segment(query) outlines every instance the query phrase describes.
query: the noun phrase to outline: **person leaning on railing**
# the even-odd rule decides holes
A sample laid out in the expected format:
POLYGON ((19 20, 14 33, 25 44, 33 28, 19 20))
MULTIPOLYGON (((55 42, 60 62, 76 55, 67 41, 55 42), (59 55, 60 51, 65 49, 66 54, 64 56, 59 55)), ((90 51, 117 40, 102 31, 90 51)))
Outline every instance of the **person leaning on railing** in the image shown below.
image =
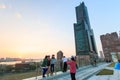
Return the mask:
POLYGON ((48 59, 47 66, 48 68, 47 73, 47 77, 49 77, 50 71, 50 65, 51 61, 50 56, 49 54, 47 58, 48 59))
POLYGON ((48 70, 48 65, 47 67, 48 62, 48 58, 47 60, 48 56, 45 56, 45 58, 43 60, 42 66, 41 64, 42 69, 43 73, 42 71, 42 76, 45 77, 45 75, 48 70))

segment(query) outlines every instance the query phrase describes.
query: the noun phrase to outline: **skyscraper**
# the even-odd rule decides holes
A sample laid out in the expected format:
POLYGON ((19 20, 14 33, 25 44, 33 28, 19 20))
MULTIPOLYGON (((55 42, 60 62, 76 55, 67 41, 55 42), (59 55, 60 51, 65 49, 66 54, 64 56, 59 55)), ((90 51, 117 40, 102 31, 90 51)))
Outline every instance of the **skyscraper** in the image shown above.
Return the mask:
POLYGON ((92 52, 97 53, 95 41, 94 36, 93 30, 91 28, 88 14, 87 9, 87 8, 84 3, 83 1, 79 6, 76 7, 76 17, 77 23, 74 23, 74 27, 75 41, 76 51, 76 55, 90 55, 88 54, 92 52))

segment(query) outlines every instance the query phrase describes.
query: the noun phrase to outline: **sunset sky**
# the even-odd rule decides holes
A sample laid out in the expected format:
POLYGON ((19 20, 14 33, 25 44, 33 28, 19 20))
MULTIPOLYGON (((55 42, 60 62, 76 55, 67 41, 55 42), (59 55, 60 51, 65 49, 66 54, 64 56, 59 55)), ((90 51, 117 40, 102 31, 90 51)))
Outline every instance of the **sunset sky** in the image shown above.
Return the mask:
POLYGON ((79 5, 81 1, 84 1, 86 6, 87 6, 90 20, 91 27, 94 31, 94 33, 98 50, 98 52, 103 49, 101 49, 100 35, 113 32, 119 32, 120 30, 120 0, 92 0, 0 0, 0 57, 10 57, 31 58, 43 58, 46 54, 53 55, 51 54, 55 54, 60 50, 62 50, 65 56, 69 57, 67 56, 75 55, 75 43, 74 38, 73 23, 77 22, 76 21, 76 18, 75 7, 79 5))

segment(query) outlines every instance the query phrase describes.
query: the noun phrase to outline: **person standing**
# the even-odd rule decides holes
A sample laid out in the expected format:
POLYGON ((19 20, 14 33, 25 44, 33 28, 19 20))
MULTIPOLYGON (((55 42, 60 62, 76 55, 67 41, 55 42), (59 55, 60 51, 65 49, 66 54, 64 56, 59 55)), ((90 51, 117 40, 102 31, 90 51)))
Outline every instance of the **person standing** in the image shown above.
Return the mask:
POLYGON ((50 64, 51 62, 50 55, 48 55, 47 60, 48 60, 47 63, 48 70, 47 71, 47 76, 49 76, 50 70, 50 64))
POLYGON ((54 66, 56 62, 55 56, 53 55, 52 55, 50 68, 51 72, 51 75, 53 75, 54 71, 54 66))
POLYGON ((66 62, 68 63, 66 64, 70 65, 70 70, 71 80, 76 80, 75 76, 76 72, 76 62, 74 57, 71 57, 71 60, 66 62))
POLYGON ((48 69, 47 64, 48 64, 48 60, 47 57, 49 56, 45 56, 45 59, 44 57, 43 62, 41 66, 42 66, 42 72, 43 70, 42 75, 44 78, 45 76, 45 75, 48 69))
POLYGON ((62 59, 63 63, 63 72, 66 72, 67 70, 67 65, 66 61, 67 63, 67 59, 64 55, 62 59))

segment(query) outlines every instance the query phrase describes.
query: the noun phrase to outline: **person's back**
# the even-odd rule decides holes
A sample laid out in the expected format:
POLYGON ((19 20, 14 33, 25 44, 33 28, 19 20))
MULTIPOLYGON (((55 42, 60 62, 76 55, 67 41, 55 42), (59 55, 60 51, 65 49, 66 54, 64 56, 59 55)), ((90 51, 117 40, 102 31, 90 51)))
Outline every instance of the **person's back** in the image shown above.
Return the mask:
POLYGON ((55 58, 51 58, 51 64, 55 64, 56 63, 56 59, 55 58))
POLYGON ((73 58, 72 56, 71 61, 67 61, 67 64, 70 65, 70 68, 71 80, 76 80, 75 76, 76 72, 76 62, 74 56, 73 58))
POLYGON ((76 73, 76 62, 71 60, 72 61, 68 61, 67 64, 70 65, 70 73, 76 73))
POLYGON ((63 62, 67 62, 67 58, 65 57, 63 57, 62 60, 63 62))
POLYGON ((47 63, 48 61, 46 57, 43 61, 42 65, 40 66, 45 67, 47 66, 47 63))

